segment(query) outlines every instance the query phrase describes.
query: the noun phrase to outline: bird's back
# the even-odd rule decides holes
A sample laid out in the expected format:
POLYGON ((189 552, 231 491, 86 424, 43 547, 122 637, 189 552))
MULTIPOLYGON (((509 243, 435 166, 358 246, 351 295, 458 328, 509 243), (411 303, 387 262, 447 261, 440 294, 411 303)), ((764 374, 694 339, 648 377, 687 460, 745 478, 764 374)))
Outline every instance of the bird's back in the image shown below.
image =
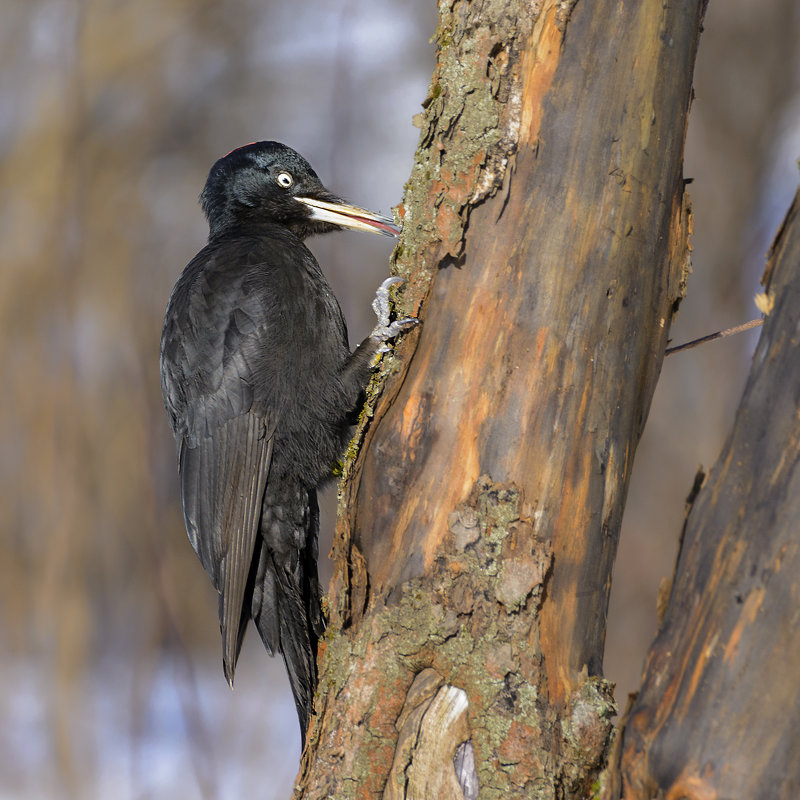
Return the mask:
MULTIPOLYGON (((192 444, 231 418, 250 411, 275 417, 279 438, 284 430, 295 444, 304 430, 315 430, 321 420, 338 415, 329 406, 339 406, 337 375, 349 354, 344 320, 337 302, 311 253, 300 240, 278 225, 263 225, 259 231, 226 236, 222 241, 211 241, 187 266, 174 289, 167 310, 161 345, 161 372, 165 399, 176 440, 186 439, 192 444)), ((283 452, 312 484, 321 465, 290 444, 283 452)))

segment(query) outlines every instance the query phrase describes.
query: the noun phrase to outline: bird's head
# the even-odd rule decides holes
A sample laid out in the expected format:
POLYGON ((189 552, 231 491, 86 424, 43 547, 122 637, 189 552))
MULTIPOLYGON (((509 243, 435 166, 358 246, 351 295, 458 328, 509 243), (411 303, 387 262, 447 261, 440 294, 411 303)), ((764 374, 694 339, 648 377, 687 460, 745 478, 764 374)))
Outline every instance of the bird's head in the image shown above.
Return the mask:
POLYGON ((270 223, 283 225, 302 239, 312 234, 347 228, 397 237, 399 230, 392 220, 346 202, 326 189, 308 162, 294 150, 278 142, 264 141, 246 145, 233 151, 217 161, 212 167, 200 199, 209 224, 211 237, 237 226, 270 223))

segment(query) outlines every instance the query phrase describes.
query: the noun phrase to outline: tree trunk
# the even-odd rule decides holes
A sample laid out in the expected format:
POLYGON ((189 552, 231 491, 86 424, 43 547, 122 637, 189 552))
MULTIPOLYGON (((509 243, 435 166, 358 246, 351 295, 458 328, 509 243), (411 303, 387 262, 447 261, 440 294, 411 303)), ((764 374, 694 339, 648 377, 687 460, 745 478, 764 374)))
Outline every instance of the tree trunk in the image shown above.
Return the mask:
POLYGON ((424 323, 385 361, 347 463, 334 551, 338 567, 330 590, 330 629, 320 661, 320 690, 297 790, 303 797, 516 797, 586 797, 605 762, 614 708, 610 687, 601 676, 610 575, 633 457, 658 376, 671 319, 682 296, 688 265, 690 218, 682 174, 682 152, 703 0, 576 3, 455 0, 439 4, 438 63, 419 123, 423 133, 404 202, 405 230, 395 257, 397 272, 408 278, 398 312, 418 312, 424 323))
POLYGON ((800 642, 797 632, 800 600, 800 469, 800 360, 800 206, 797 196, 772 248, 763 281, 769 311, 731 434, 709 478, 699 475, 689 505, 675 574, 663 623, 648 658, 642 690, 632 710, 624 736, 622 772, 625 798, 797 798, 800 794, 800 642))

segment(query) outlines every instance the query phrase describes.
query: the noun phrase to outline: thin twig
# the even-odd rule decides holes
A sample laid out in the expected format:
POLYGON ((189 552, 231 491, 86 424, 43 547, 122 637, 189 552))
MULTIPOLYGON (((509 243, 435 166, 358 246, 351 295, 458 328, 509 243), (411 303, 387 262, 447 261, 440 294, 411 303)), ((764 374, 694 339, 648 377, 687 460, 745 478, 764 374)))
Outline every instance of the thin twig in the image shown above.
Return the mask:
POLYGON ((736 334, 763 325, 764 317, 762 317, 737 326, 713 333, 697 339, 672 347, 666 349, 665 355, 667 355, 695 347, 701 344, 736 334))

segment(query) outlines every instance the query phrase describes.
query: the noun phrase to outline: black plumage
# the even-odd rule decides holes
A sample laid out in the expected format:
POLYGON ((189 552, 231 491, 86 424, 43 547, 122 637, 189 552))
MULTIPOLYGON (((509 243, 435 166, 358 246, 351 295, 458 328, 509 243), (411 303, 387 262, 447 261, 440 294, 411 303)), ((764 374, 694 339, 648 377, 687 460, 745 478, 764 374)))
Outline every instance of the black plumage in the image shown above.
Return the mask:
POLYGON ((351 354, 342 312, 314 257, 302 242, 309 235, 346 227, 391 235, 398 231, 390 220, 349 204, 327 191, 308 163, 292 149, 275 142, 258 142, 233 151, 213 165, 200 200, 210 226, 209 242, 186 267, 172 293, 166 313, 161 343, 162 393, 177 445, 184 517, 189 539, 218 592, 224 670, 230 686, 248 619, 253 620, 269 654, 283 654, 304 738, 312 707, 316 678, 316 643, 324 628, 317 571, 318 514, 316 489, 328 479, 348 439, 350 417, 367 382, 373 359, 387 340, 417 321, 409 319, 388 322, 388 287, 395 279, 384 281, 373 305, 380 319, 374 331, 351 354))

